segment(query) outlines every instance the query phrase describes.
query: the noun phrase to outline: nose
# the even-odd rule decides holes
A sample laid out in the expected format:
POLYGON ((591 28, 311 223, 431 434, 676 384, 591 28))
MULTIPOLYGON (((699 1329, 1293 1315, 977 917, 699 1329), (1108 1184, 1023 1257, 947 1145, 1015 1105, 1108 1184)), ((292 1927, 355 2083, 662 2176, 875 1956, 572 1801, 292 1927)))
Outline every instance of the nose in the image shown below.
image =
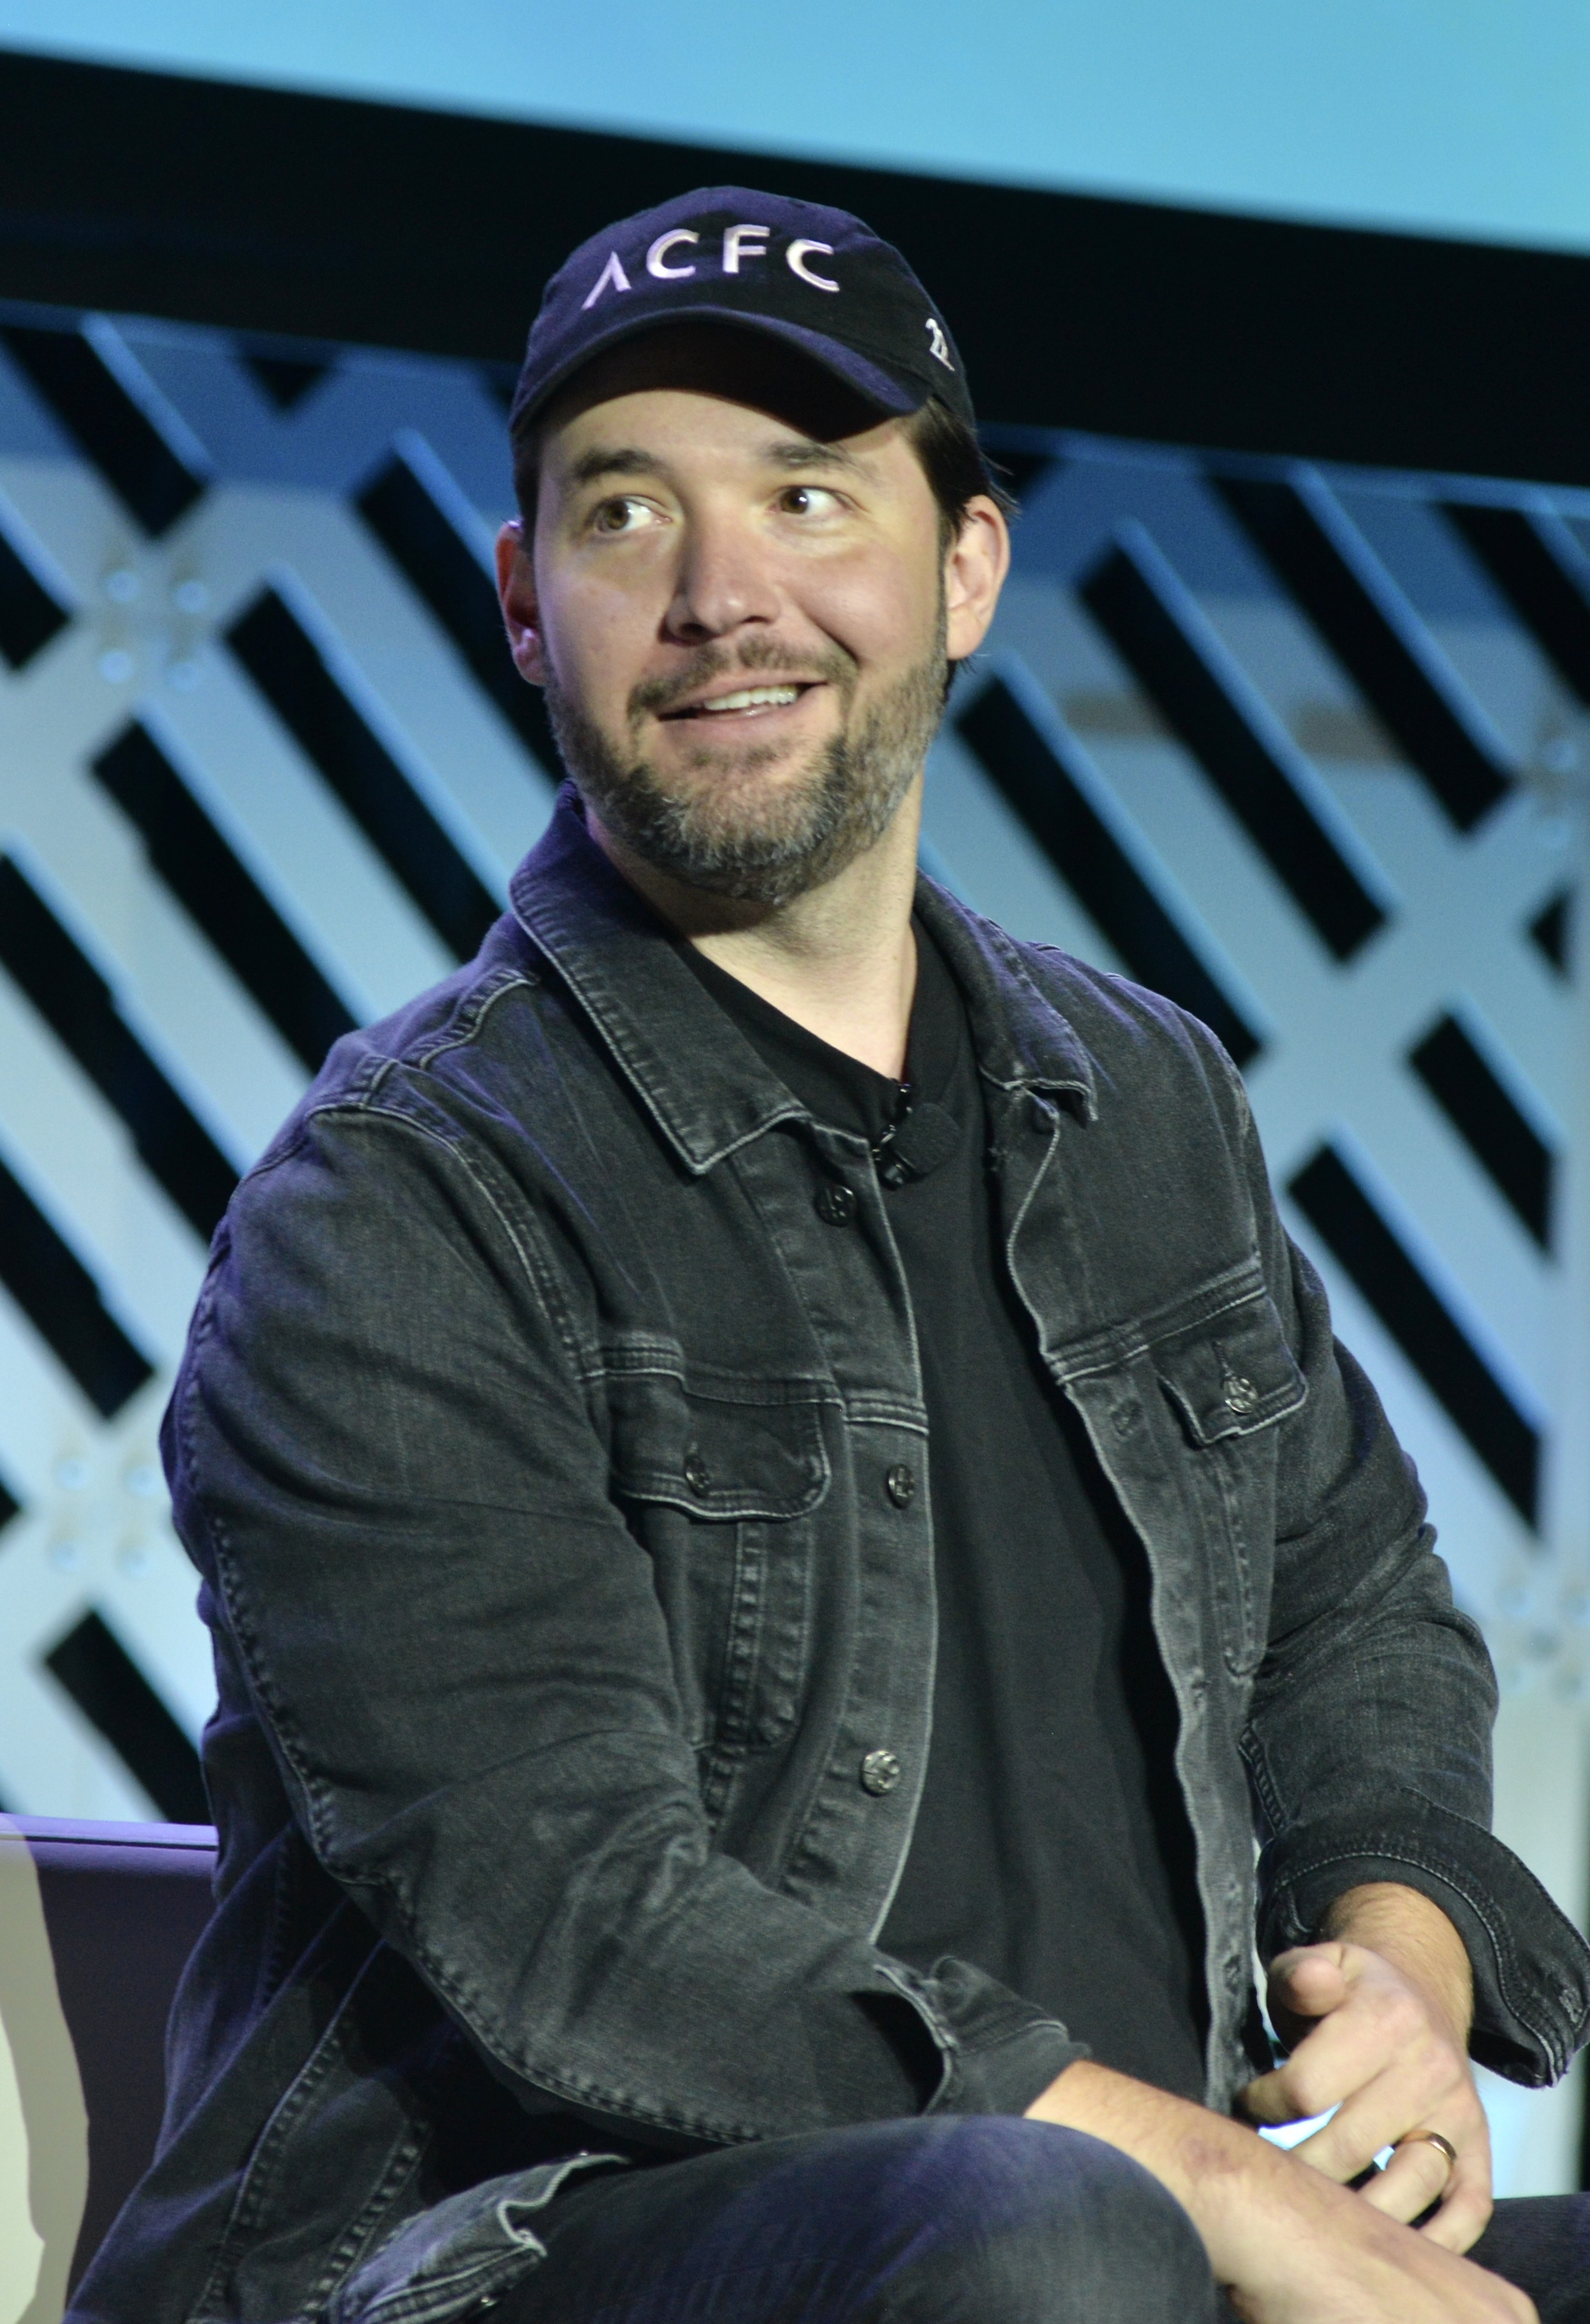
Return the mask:
POLYGON ((691 646, 724 637, 746 625, 772 624, 777 618, 781 603, 766 546, 759 541, 753 529, 729 511, 703 510, 694 512, 684 531, 665 625, 670 637, 691 646))

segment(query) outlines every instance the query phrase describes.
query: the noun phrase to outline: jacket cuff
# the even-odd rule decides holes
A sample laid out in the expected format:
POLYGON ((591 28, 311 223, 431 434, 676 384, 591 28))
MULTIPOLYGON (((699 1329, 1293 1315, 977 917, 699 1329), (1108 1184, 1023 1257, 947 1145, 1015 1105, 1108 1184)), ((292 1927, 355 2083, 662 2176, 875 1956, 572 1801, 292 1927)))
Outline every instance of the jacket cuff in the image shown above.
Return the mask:
POLYGON ((1065 2027, 970 1965, 948 1956, 937 1962, 928 1978, 902 1972, 902 1984, 927 2018, 940 2051, 942 2077, 925 2110, 929 2113, 1021 2115, 1067 2067, 1091 2055, 1087 2045, 1073 2039, 1065 2027))
POLYGON ((1373 1802, 1348 1805, 1274 1839, 1260 1857, 1258 1945, 1263 1961, 1291 1946, 1316 1941, 1331 1904, 1348 1889, 1372 1881, 1396 1881, 1426 1895, 1447 1914, 1465 1946, 1474 1981, 1474 2016, 1468 2046, 1475 2060, 1512 2081, 1537 2088, 1558 2080, 1590 2031, 1590 1950, 1528 1868, 1488 1831, 1406 1787, 1391 1785, 1373 1802))

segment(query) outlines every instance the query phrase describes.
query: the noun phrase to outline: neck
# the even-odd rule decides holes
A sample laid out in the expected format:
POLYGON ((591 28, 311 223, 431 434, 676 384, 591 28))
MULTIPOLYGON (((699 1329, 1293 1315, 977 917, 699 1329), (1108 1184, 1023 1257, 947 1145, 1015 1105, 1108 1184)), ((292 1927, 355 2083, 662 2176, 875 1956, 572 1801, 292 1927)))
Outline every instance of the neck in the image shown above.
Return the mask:
POLYGON ((587 827, 615 867, 679 934, 764 1000, 835 1048, 893 1078, 903 1072, 916 972, 915 945, 911 926, 921 798, 919 779, 877 843, 823 886, 778 907, 752 904, 690 888, 642 861, 587 810, 587 827))

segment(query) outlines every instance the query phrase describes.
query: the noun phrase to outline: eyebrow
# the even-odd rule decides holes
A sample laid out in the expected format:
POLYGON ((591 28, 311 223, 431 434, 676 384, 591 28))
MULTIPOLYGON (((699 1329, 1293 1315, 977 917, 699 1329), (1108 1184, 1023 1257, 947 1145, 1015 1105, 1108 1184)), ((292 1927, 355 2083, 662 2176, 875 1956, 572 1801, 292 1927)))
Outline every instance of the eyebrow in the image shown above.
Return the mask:
POLYGON ((811 439, 781 439, 763 447, 763 456, 771 465, 790 469, 827 468, 852 474, 869 474, 873 465, 839 444, 811 439))
POLYGON ((584 485, 610 477, 642 476, 661 474, 665 464, 638 447, 591 447, 574 463, 569 472, 569 481, 576 485, 584 485))
MULTIPOLYGON (((578 488, 611 479, 658 476, 666 474, 668 464, 656 455, 636 446, 593 447, 574 462, 569 472, 569 483, 578 488)), ((871 464, 840 445, 811 439, 780 438, 761 447, 761 456, 769 466, 791 472, 821 469, 856 475, 871 474, 871 464)))

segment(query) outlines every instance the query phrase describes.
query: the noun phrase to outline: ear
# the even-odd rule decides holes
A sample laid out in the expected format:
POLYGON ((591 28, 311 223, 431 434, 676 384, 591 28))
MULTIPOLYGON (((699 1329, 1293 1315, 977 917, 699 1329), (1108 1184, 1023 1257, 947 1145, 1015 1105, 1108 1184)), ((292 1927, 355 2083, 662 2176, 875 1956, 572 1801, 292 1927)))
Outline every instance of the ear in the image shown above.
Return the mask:
POLYGON ((952 663, 963 660, 977 650, 990 626, 1011 561, 1009 532, 1004 515, 993 498, 977 494, 967 504, 959 531, 947 555, 945 567, 948 657, 952 663))
POLYGON ((495 557, 498 593, 513 659, 522 677, 531 683, 544 684, 546 676, 533 562, 522 521, 517 517, 503 524, 496 540, 495 557))

